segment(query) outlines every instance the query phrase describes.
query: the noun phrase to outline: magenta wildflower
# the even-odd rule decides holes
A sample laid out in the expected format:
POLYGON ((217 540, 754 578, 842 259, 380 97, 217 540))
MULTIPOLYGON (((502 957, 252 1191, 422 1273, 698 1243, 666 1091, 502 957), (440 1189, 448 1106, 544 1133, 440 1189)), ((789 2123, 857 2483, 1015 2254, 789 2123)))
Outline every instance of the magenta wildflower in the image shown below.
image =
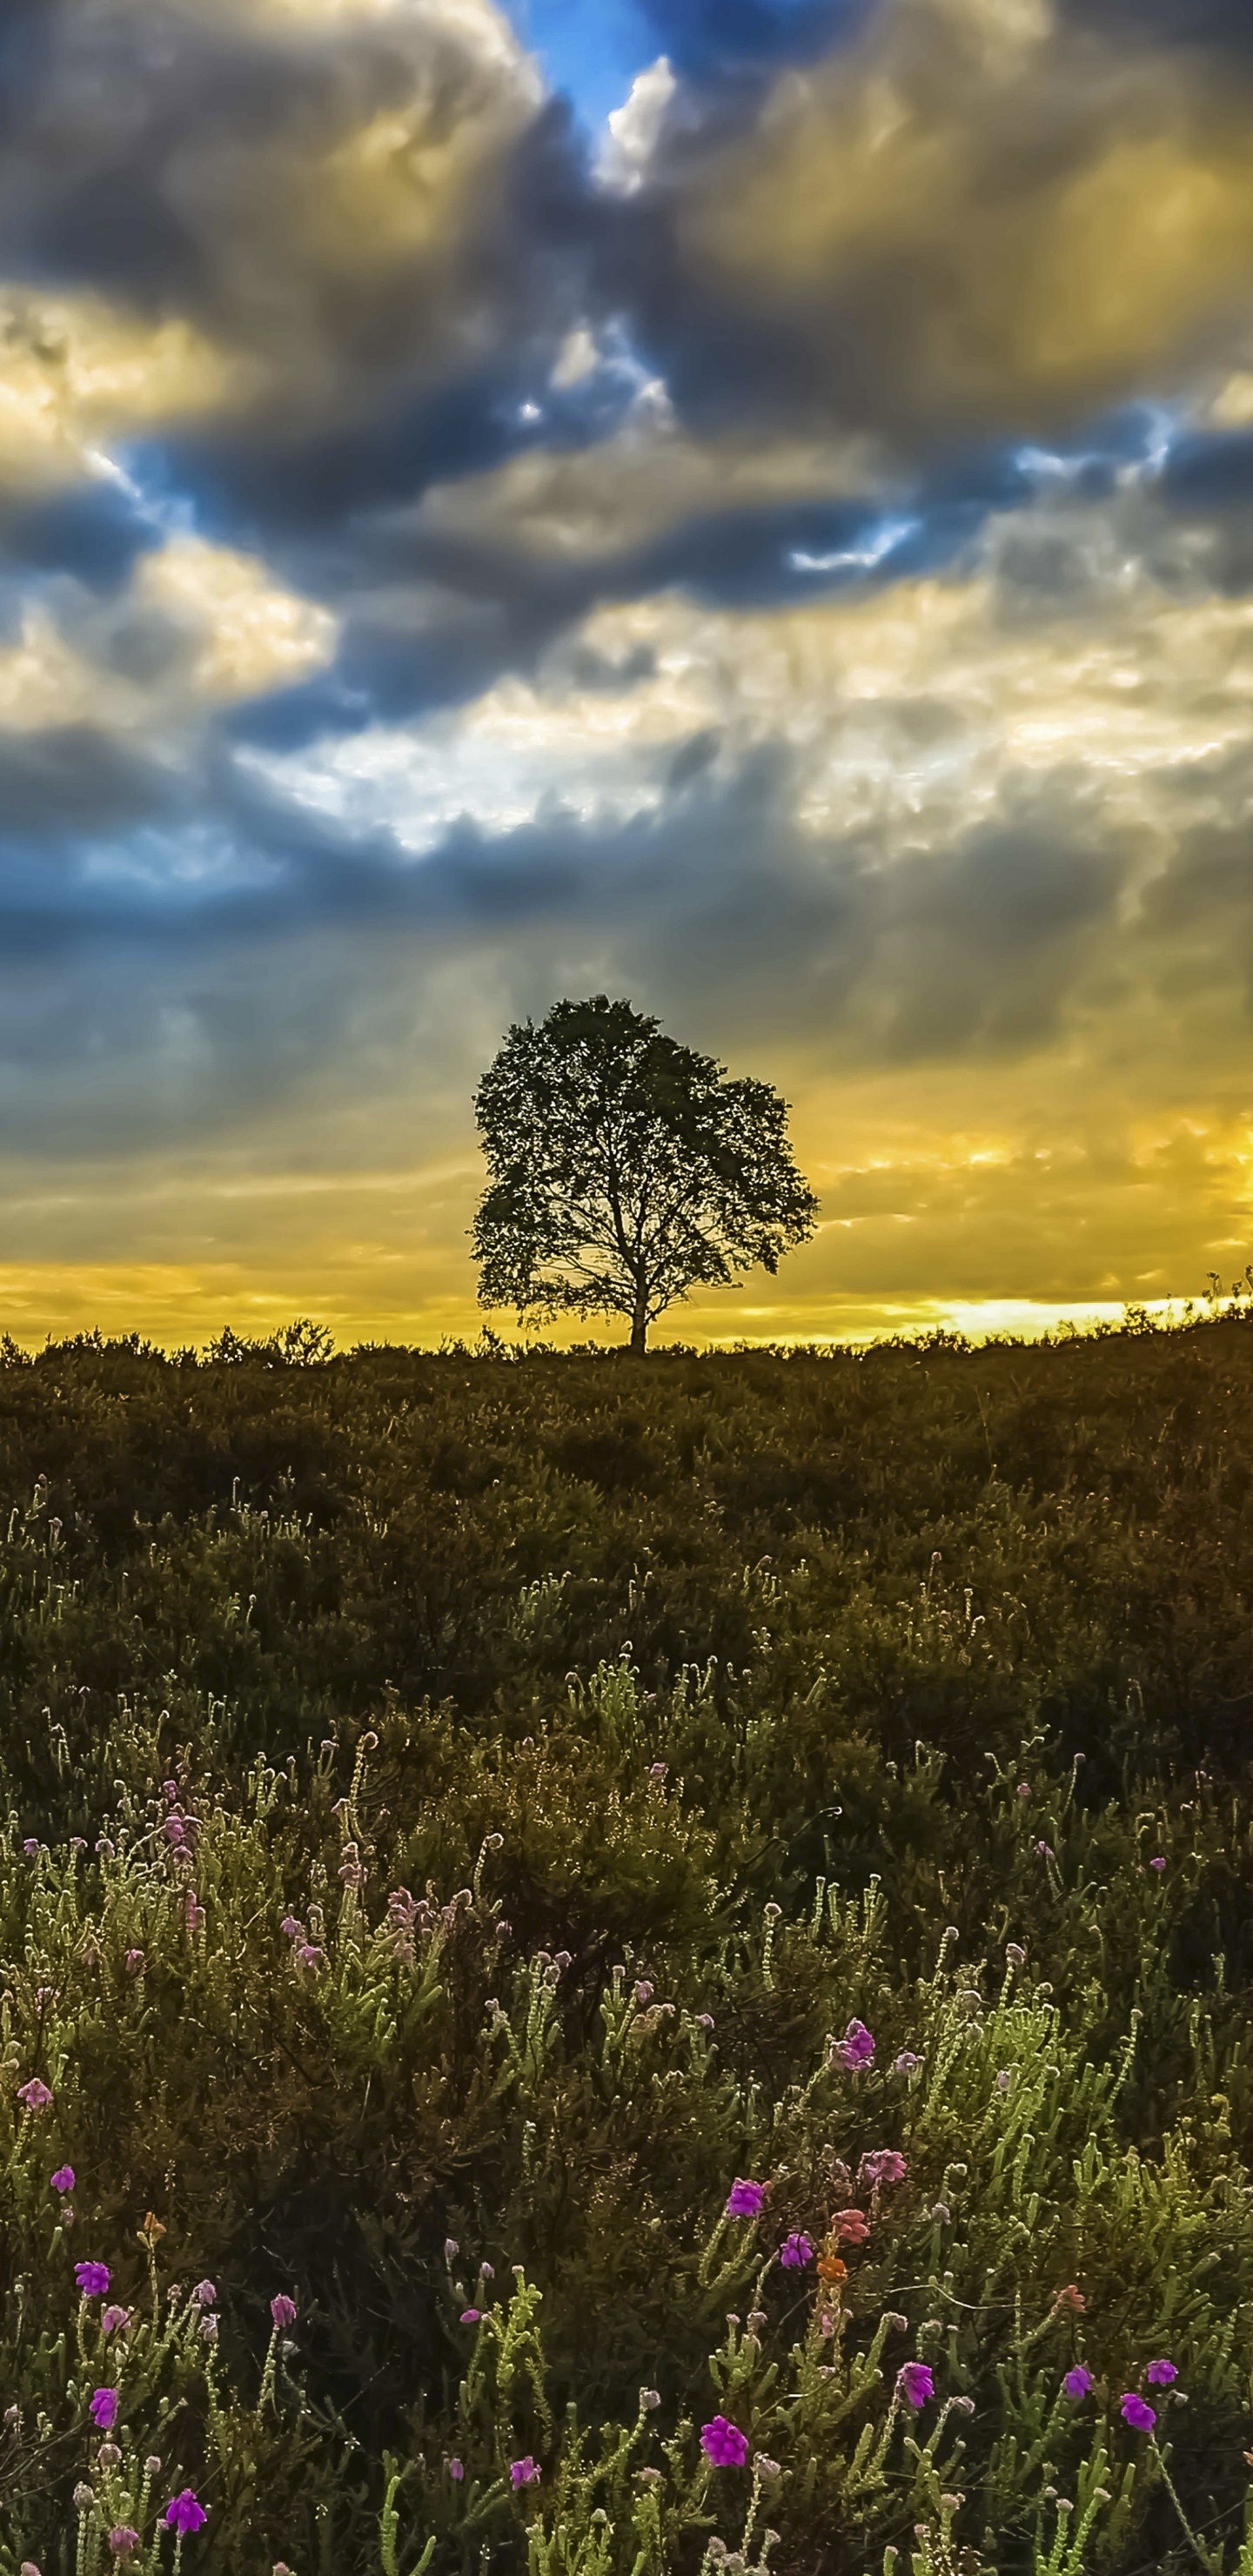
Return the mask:
POLYGON ((67 2164, 56 2170, 50 2178, 50 2188, 62 2195, 74 2189, 76 2179, 74 2169, 67 2164))
POLYGON ((908 2405, 915 2410, 919 2410, 934 2396, 934 2385, 933 2374, 927 2366, 917 2362, 911 2362, 903 2365, 898 2373, 897 2386, 908 2405))
POLYGON ((51 2105, 53 2098, 52 2090, 39 2077, 33 2077, 18 2089, 17 2098, 32 2115, 38 2114, 51 2105))
POLYGON ((904 2180, 907 2172, 905 2157, 896 2150, 880 2149, 864 2155, 860 2164, 858 2177, 859 2183, 867 2182, 873 2185, 894 2185, 904 2180))
POLYGON ((108 2267, 101 2262, 88 2260, 75 2264, 75 2280, 83 2298, 92 2298, 105 2295, 109 2287, 110 2275, 108 2267))
POLYGON ((1167 1863, 1165 1856, 1158 1855, 1151 1858, 1149 1864, 1152 1869, 1159 1873, 1165 1870, 1167 1863))
POLYGON ((464 2465, 460 2458, 454 2456, 448 2458, 445 2463, 448 2475, 453 2482, 460 2483, 464 2480, 464 2465))
POLYGON ((288 2294, 279 2293, 272 2297, 270 2305, 273 2324, 277 2330, 290 2326, 295 2322, 297 2311, 295 2302, 288 2294))
POLYGON ((1150 2385, 1158 2387, 1169 2387, 1174 2384, 1178 2376, 1177 2368, 1168 2358, 1160 2357, 1149 2361, 1145 2376, 1150 2385))
POLYGON ((766 2186, 751 2180, 735 2178, 726 2205, 726 2214, 733 2217, 755 2217, 760 2214, 765 2198, 766 2186))
POLYGON ((123 2306, 111 2304, 105 2307, 100 2318, 101 2333, 106 2337, 114 2332, 128 2330, 131 2320, 129 2311, 123 2306))
POLYGON ((849 2023, 842 2039, 834 2044, 832 2052, 833 2061, 847 2071, 859 2071, 868 2065, 874 2057, 876 2043, 872 2034, 863 2022, 854 2017, 849 2023))
POLYGON ((312 1973, 318 1972, 325 1962, 325 1952, 319 1945, 305 1941, 297 1949, 295 1954, 301 1966, 312 1973))
POLYGON ((1124 2422, 1134 2430, 1151 2432, 1156 2422, 1156 2412, 1136 2391, 1124 2392, 1120 2400, 1120 2409, 1124 2422))
POLYGON ((140 2534, 131 2526, 118 2524, 114 2526, 108 2534, 108 2545, 112 2553, 119 2557, 131 2555, 139 2546, 140 2534))
POLYGON ((915 2071, 921 2062, 919 2056, 913 2052, 908 2050, 900 2053, 894 2061, 894 2071, 900 2074, 908 2075, 915 2071))
POLYGON ((193 2295, 200 2306, 205 2309, 212 2308, 216 2303, 216 2287, 212 2281, 205 2279, 196 2285, 193 2295))
POLYGON ((712 2464, 719 2467, 743 2466, 748 2457, 749 2446, 746 2437, 738 2427, 723 2415, 718 2415, 702 2427, 700 2437, 701 2447, 712 2464))
POLYGON ((515 2491, 539 2482, 541 2472, 532 2455, 526 2455, 510 2463, 510 2478, 515 2491))
POLYGON ((1054 1860, 1056 1856, 1052 1847, 1042 1839, 1037 1841, 1036 1848, 1037 1854, 1044 1857, 1048 1860, 1054 1860))
POLYGON ((480 2321, 481 2312, 477 2308, 469 2307, 461 2312, 459 2320, 463 2325, 473 2325, 480 2321))
POLYGON ((97 2430, 106 2433, 111 2432, 116 2424, 119 2407, 119 2393, 115 2388, 104 2387, 96 2389, 90 2401, 89 2411, 97 2430))
POLYGON ((199 2530, 207 2521, 207 2514, 190 2487, 186 2487, 168 2501, 164 2517, 166 2524, 181 2536, 199 2530))
POLYGON ((146 1954, 142 1948, 134 1947, 126 1950, 124 1963, 127 1973, 133 1976, 143 1972, 146 1962, 146 1954))
POLYGON ((793 2269, 803 2268, 812 2261, 814 2249, 811 2240, 802 2232, 792 2231, 779 2248, 779 2261, 784 2268, 793 2269))
POLYGON ((1090 2392, 1093 2384, 1092 2375, 1084 2365, 1076 2365, 1065 2376, 1062 2384, 1066 2396, 1074 2402, 1082 2401, 1090 2392))

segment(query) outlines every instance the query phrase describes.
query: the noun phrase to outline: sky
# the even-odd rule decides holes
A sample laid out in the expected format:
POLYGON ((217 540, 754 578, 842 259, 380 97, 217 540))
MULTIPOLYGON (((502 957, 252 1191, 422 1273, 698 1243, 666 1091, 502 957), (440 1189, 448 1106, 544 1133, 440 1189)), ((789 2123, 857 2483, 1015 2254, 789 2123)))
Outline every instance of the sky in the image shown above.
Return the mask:
POLYGON ((628 997, 681 1040, 785 1093, 796 1157, 822 1204, 817 1234, 778 1270, 673 1309, 657 1339, 840 1340, 943 1322, 978 1332, 1196 1295, 1253 1259, 1253 24, 1247 0, 363 0, 7 0, 0 18, 0 1326, 26 1343, 94 1324, 179 1344, 313 1314, 345 1342, 473 1335, 481 1322, 467 1232, 484 1178, 470 1099, 508 1025, 597 990, 628 997))

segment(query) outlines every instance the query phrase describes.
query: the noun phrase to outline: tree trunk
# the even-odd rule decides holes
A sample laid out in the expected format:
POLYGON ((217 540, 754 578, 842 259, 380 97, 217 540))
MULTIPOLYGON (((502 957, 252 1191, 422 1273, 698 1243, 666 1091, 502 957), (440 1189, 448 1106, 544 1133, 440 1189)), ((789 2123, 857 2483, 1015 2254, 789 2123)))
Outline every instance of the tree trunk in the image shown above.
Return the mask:
POLYGON ((641 1357, 646 1356, 647 1306, 647 1288, 642 1284, 637 1286, 629 1348, 632 1354, 641 1357))

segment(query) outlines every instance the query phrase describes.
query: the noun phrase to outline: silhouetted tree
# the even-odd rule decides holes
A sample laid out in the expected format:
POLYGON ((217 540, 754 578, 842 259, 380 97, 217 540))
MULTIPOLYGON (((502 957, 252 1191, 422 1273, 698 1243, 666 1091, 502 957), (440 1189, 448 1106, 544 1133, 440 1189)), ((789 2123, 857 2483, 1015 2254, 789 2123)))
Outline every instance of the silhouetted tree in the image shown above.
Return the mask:
POLYGON ((818 1204, 792 1160, 786 1137, 787 1104, 767 1082, 730 1078, 714 1060, 678 1044, 629 1003, 599 995, 582 1002, 561 1001, 540 1024, 513 1025, 474 1095, 475 1112, 491 1177, 472 1228, 481 1303, 544 1316, 622 1314, 630 1321, 630 1350, 643 1355, 649 1323, 693 1287, 728 1285, 758 1262, 774 1274, 782 1251, 813 1233, 818 1204))

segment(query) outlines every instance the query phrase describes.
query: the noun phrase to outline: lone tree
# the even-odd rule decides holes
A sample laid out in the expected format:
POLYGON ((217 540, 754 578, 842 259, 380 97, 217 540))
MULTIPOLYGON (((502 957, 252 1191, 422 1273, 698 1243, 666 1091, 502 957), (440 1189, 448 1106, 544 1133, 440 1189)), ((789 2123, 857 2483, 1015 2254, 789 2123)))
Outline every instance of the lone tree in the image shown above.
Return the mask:
POLYGON ((475 1094, 474 1106, 491 1178, 471 1228, 483 1306, 514 1305, 518 1315, 621 1314, 630 1319, 630 1351, 643 1356, 649 1324, 694 1286, 728 1285, 759 1261, 773 1275, 782 1251, 813 1233, 818 1203, 793 1163, 786 1137, 787 1105, 768 1083, 730 1078, 714 1060, 677 1044, 628 1003, 598 995, 584 1002, 559 1001, 540 1024, 513 1025, 475 1094))

